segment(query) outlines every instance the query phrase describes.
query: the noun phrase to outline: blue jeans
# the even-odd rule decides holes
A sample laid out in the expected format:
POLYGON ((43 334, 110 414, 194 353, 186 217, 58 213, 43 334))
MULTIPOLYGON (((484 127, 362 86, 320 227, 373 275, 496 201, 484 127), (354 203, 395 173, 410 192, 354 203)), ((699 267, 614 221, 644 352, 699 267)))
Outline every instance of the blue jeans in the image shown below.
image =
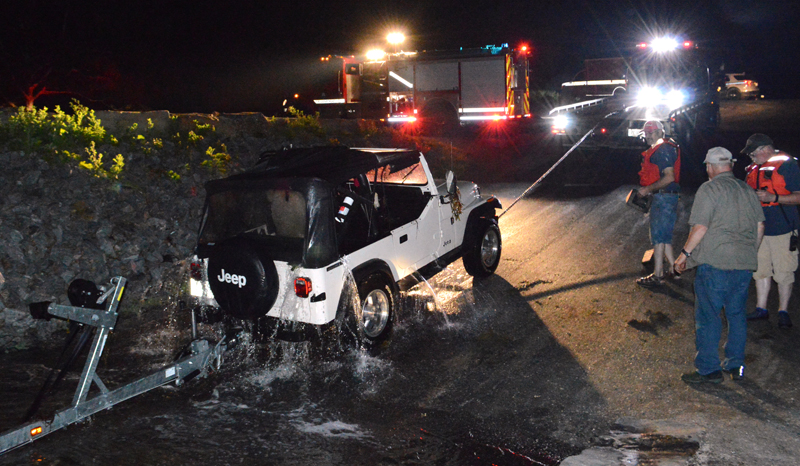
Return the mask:
POLYGON ((745 347, 747 330, 746 325, 745 309, 752 272, 747 270, 727 270, 719 269, 707 264, 702 264, 697 269, 695 280, 695 302, 696 348, 695 366, 700 374, 705 375, 722 369, 732 369, 739 366, 744 366, 745 347), (722 325, 720 311, 724 308, 728 324, 728 338, 724 348, 726 360, 720 365, 719 348, 722 325))
POLYGON ((650 236, 652 244, 672 244, 674 226, 677 218, 677 206, 679 199, 679 194, 654 193, 650 209, 650 236))

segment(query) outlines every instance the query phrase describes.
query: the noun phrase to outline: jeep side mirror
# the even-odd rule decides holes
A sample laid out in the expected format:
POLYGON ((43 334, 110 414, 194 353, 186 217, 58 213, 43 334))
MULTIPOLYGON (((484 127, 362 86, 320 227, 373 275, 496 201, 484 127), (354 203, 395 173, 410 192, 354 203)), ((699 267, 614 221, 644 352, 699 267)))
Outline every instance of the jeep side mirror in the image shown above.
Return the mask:
POLYGON ((446 187, 448 195, 452 196, 455 195, 457 187, 456 179, 454 173, 449 169, 446 174, 446 187))

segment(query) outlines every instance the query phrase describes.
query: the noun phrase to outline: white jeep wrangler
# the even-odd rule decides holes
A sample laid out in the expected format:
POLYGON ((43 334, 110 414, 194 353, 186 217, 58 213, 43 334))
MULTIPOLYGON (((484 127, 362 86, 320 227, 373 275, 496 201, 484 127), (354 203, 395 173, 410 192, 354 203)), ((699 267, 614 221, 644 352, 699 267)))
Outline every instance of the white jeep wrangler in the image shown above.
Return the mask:
POLYGON ((480 278, 493 274, 501 258, 501 239, 496 212, 501 206, 495 197, 483 197, 475 183, 453 181, 452 171, 447 174, 448 181, 437 186, 423 155, 417 151, 396 149, 357 149, 335 146, 269 152, 262 155, 257 165, 243 173, 206 183, 207 197, 191 272, 190 289, 200 304, 219 309, 229 318, 256 321, 273 320, 322 326, 338 320, 356 328, 360 341, 371 345, 386 338, 391 331, 400 292, 445 268, 461 256, 467 273, 480 278), (349 299, 348 290, 357 287, 358 300, 349 299))

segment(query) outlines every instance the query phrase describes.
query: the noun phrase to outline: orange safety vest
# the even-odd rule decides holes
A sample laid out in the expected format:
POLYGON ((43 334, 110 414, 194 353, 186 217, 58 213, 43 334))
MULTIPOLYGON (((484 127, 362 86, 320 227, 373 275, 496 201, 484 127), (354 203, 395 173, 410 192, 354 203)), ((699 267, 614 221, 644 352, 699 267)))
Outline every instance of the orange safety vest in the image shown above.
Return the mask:
MULTIPOLYGON (((747 176, 746 181, 749 186, 756 190, 765 189, 769 192, 779 195, 787 195, 792 193, 786 187, 786 183, 785 179, 778 171, 784 162, 788 161, 791 157, 784 153, 778 153, 769 159, 763 165, 751 164, 746 168, 747 176)), ((779 203, 770 202, 768 203, 762 203, 762 206, 777 206, 779 203)))
POLYGON ((641 186, 648 186, 656 182, 661 178, 661 174, 659 168, 656 164, 650 162, 651 157, 664 143, 673 146, 676 150, 677 157, 674 166, 674 181, 679 184, 680 170, 680 148, 674 141, 667 139, 662 139, 660 143, 655 145, 641 154, 643 158, 639 174, 641 186))

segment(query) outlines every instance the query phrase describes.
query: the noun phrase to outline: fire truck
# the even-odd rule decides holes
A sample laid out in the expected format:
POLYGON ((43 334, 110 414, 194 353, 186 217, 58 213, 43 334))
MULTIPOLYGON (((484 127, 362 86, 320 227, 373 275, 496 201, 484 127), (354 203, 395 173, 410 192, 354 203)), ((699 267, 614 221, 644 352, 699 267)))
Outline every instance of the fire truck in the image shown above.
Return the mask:
POLYGON ((516 50, 504 45, 449 51, 398 52, 365 59, 354 57, 333 56, 322 58, 323 63, 336 69, 335 83, 332 79, 314 101, 322 117, 375 119, 392 124, 405 124, 418 122, 440 128, 451 128, 461 124, 491 120, 504 120, 530 117, 528 51, 525 45, 516 50))
POLYGON ((629 56, 624 57, 624 76, 614 78, 614 84, 605 87, 605 95, 591 95, 590 88, 598 83, 580 82, 565 83, 565 88, 581 88, 576 94, 584 94, 573 102, 552 109, 548 117, 552 120, 552 133, 563 140, 564 145, 570 145, 593 130, 582 146, 586 148, 642 148, 641 135, 645 121, 658 120, 664 124, 666 135, 678 141, 687 151, 694 144, 696 134, 713 132, 719 124, 718 73, 710 64, 713 60, 693 42, 673 39, 659 39, 651 42, 638 44, 629 56))

